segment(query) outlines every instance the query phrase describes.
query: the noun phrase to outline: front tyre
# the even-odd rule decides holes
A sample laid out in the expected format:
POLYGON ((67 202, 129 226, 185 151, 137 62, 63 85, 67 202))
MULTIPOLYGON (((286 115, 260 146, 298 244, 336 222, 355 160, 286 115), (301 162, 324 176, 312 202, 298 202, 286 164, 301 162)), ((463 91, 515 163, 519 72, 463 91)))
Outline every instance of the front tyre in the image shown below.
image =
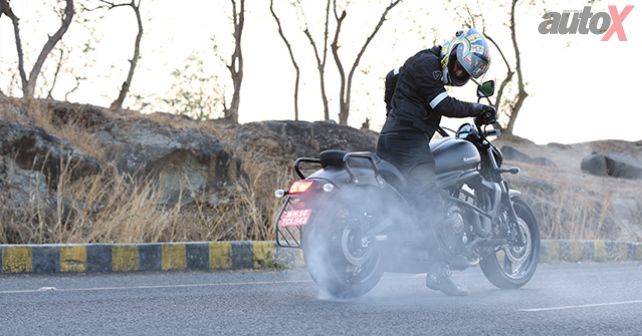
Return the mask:
POLYGON ((370 291, 379 281, 382 275, 381 258, 380 252, 372 237, 367 237, 368 229, 372 227, 373 214, 360 207, 351 207, 348 202, 331 201, 316 210, 318 214, 310 223, 303 227, 302 236, 302 245, 307 268, 312 278, 322 291, 335 298, 345 299, 356 298, 370 291))
POLYGON ((525 243, 523 246, 509 245, 502 246, 495 252, 483 258, 480 263, 481 270, 486 277, 492 284, 501 289, 516 289, 521 287, 530 281, 537 267, 539 258, 540 244, 540 238, 538 225, 535 217, 531 209, 521 198, 516 197, 512 199, 518 219, 516 227, 518 237, 521 237, 525 243))

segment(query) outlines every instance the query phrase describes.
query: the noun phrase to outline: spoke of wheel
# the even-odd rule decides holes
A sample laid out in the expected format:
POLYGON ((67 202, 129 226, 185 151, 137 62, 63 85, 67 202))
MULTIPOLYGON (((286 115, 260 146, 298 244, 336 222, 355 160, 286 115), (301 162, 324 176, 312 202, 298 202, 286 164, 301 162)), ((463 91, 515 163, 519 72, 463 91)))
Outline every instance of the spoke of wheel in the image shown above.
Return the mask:
POLYGON ((508 253, 505 249, 504 252, 504 272, 506 272, 508 274, 512 275, 512 262, 511 262, 509 257, 508 256, 509 251, 508 253))

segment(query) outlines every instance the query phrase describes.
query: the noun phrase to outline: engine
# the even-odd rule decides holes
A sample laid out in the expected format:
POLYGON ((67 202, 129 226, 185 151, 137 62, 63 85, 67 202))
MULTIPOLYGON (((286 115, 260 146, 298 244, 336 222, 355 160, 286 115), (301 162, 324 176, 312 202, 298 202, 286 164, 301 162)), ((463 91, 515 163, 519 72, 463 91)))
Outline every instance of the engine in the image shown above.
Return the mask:
POLYGON ((470 222, 479 220, 477 216, 464 209, 460 205, 452 204, 446 207, 444 221, 439 229, 439 236, 445 246, 452 255, 460 255, 467 256, 468 252, 465 246, 475 237, 475 223, 470 222))
POLYGON ((439 237, 455 262, 454 265, 451 261, 451 266, 457 270, 459 263, 463 262, 464 264, 459 265, 461 269, 468 267, 478 261, 478 256, 473 250, 467 247, 474 239, 485 238, 490 236, 491 232, 491 227, 490 222, 483 219, 473 210, 455 203, 452 203, 446 206, 444 220, 438 230, 439 237))

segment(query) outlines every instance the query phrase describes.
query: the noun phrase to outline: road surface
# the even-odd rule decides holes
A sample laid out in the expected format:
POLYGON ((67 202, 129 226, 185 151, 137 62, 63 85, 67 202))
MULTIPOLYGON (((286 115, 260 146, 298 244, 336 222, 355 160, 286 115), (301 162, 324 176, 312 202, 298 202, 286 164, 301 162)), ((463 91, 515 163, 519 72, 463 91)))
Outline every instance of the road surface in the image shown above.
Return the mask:
POLYGON ((470 290, 469 297, 454 298, 426 289, 422 275, 387 274, 379 285, 365 297, 350 301, 336 301, 320 297, 316 287, 304 270, 288 271, 257 271, 76 275, 34 275, 0 276, 0 335, 428 335, 642 335, 642 266, 638 263, 621 264, 541 265, 530 284, 519 290, 506 291, 495 289, 477 268, 454 274, 455 280, 470 290))

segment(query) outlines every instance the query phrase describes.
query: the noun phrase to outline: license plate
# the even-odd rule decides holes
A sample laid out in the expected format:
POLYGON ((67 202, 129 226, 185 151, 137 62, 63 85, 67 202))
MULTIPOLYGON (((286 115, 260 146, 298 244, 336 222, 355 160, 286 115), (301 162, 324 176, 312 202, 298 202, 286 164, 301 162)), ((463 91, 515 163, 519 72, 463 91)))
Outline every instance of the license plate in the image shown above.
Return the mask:
POLYGON ((305 225, 309 219, 311 215, 311 209, 303 209, 301 210, 293 210, 285 211, 282 215, 279 222, 279 227, 301 226, 305 225))

